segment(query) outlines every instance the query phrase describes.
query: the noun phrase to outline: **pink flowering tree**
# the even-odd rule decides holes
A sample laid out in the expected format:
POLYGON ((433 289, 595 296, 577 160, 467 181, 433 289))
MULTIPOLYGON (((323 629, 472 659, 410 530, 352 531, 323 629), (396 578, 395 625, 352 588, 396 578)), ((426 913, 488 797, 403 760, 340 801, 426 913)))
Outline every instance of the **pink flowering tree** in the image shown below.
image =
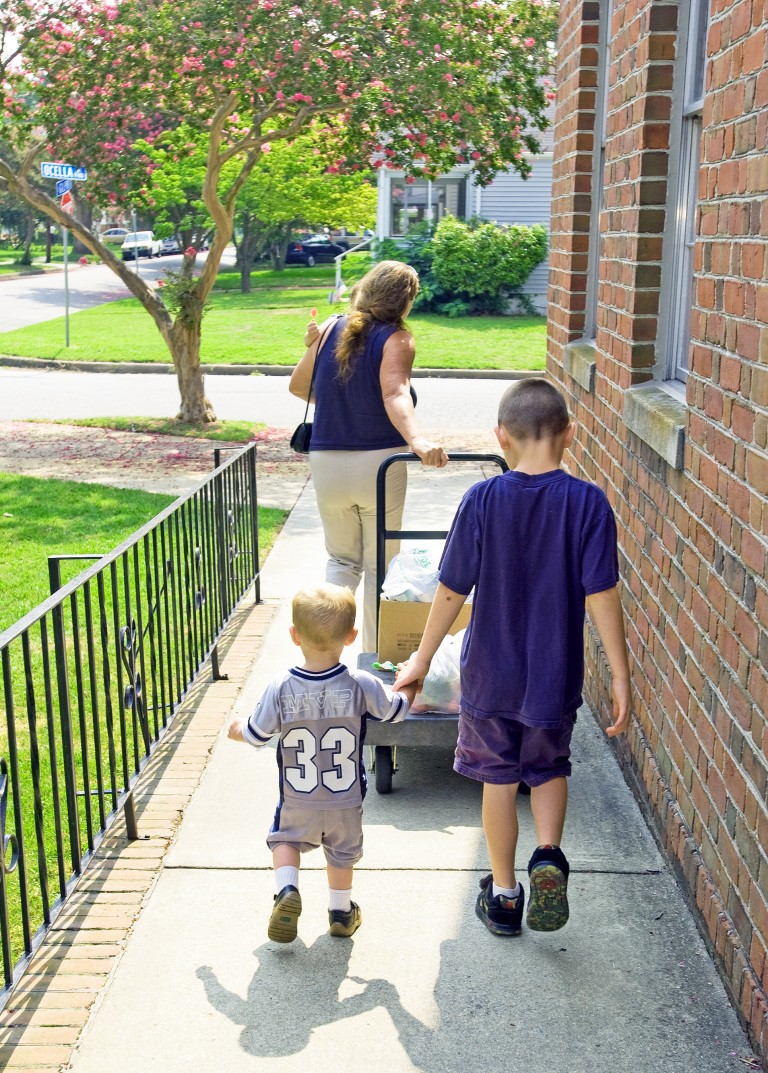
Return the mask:
POLYGON ((9 38, 18 43, 18 56, 2 66, 4 111, 16 138, 15 153, 0 157, 0 179, 11 191, 60 224, 70 226, 78 239, 120 276, 154 320, 172 355, 181 394, 180 418, 202 423, 215 417, 204 393, 200 364, 201 315, 232 232, 237 199, 262 153, 274 142, 294 140, 311 123, 330 123, 339 152, 329 171, 350 172, 371 166, 404 168, 411 175, 432 175, 469 161, 480 184, 489 181, 498 169, 511 165, 525 175, 529 167, 524 153, 538 150, 537 133, 546 127, 547 88, 544 84, 556 31, 556 6, 545 0, 315 0, 310 4, 288 0, 73 0, 64 6, 48 0, 16 0, 13 14, 0 16, 14 21, 9 38), (148 147, 183 125, 206 138, 207 149, 199 196, 215 229, 208 257, 197 274, 194 249, 186 251, 182 273, 189 279, 173 312, 161 294, 125 266, 85 225, 64 215, 36 177, 41 158, 88 165, 89 178, 80 195, 97 204, 127 205, 147 192, 154 164, 148 147))

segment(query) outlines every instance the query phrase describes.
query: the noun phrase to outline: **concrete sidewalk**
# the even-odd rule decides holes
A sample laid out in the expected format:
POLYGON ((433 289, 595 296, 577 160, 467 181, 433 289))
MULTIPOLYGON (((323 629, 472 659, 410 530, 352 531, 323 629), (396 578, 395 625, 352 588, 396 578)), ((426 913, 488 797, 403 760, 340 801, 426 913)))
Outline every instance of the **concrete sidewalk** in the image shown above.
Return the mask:
MULTIPOLYGON (((620 1067, 639 1073, 724 1073, 758 1067, 675 882, 660 856, 602 734, 586 709, 580 714, 574 744, 575 766, 565 847, 571 861, 571 921, 561 932, 505 940, 492 937, 473 916, 478 879, 489 869, 480 824, 480 787, 452 773, 450 752, 401 749, 393 794, 366 799, 366 849, 353 889, 363 911, 363 925, 352 941, 327 936, 326 885, 320 853, 305 857, 302 887, 305 908, 296 942, 284 948, 265 939, 273 887, 265 836, 276 801, 277 773, 272 749, 256 752, 220 738, 165 864, 69 1068, 76 1073, 187 1073, 191 1067, 222 1073, 246 1071, 328 1073, 361 1068, 367 1073, 506 1073, 518 1069, 527 1073, 613 1073, 620 1067)), ((303 493, 272 553, 264 575, 264 596, 280 601, 251 676, 234 707, 246 712, 271 675, 296 659, 287 634, 290 596, 301 584, 323 576, 322 538, 311 487, 303 493)), ((528 802, 521 803, 521 861, 535 847, 528 802)), ((450 515, 458 481, 430 488, 430 499, 450 515)))

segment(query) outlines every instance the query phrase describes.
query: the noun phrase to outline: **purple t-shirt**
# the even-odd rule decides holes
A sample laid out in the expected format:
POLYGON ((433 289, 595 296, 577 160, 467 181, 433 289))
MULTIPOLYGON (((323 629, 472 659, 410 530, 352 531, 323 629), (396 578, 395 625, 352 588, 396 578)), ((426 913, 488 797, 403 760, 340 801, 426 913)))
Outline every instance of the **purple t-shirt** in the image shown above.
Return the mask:
POLYGON ((372 450, 406 446, 406 442, 391 422, 384 407, 380 382, 380 370, 385 343, 397 329, 396 325, 374 322, 367 335, 364 351, 353 359, 351 377, 346 381, 339 380, 335 353, 336 343, 346 321, 342 316, 331 329, 317 359, 314 387, 316 404, 313 422, 311 450, 372 450))
POLYGON ((471 621, 465 635, 461 660, 461 708, 475 718, 502 716, 536 727, 556 727, 582 703, 585 596, 614 587, 618 581, 617 533, 614 516, 605 494, 596 486, 557 470, 535 476, 511 471, 474 486, 464 496, 447 539, 440 566, 440 581, 452 591, 465 595, 475 588, 471 621))

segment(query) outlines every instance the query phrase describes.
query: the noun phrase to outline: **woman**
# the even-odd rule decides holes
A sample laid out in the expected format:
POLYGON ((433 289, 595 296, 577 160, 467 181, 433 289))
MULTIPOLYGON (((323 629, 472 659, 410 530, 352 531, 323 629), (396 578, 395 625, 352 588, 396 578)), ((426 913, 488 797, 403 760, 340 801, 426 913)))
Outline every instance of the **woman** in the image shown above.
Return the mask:
MULTIPOLYGON (((365 579, 362 643, 365 651, 376 651, 376 475, 383 459, 409 448, 426 466, 443 467, 448 461, 445 449, 423 437, 416 420, 410 379, 415 353, 414 339, 404 325, 419 288, 417 272, 407 264, 384 260, 371 269, 353 289, 349 314, 320 327, 310 322, 304 340, 307 350, 291 376, 289 390, 306 401, 315 369, 312 397, 316 404, 309 459, 329 557, 325 580, 356 590, 362 573, 365 579)), ((406 488, 406 465, 399 462, 388 469, 386 528, 400 529, 406 488)))

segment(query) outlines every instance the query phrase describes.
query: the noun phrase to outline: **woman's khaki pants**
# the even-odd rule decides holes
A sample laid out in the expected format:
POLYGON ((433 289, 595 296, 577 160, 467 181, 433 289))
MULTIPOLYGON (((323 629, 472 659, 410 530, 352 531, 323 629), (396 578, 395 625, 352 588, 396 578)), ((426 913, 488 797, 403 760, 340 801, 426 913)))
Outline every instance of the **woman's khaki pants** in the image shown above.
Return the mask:
MULTIPOLYGON (((326 549, 329 556, 325 581, 348 587, 355 593, 362 575, 365 581, 364 590, 362 645, 365 652, 377 651, 376 596, 376 477, 381 461, 407 448, 388 448, 382 450, 360 451, 311 451, 309 459, 319 510, 323 523, 326 549)), ((407 482, 407 466, 402 462, 391 465, 387 473, 386 498, 386 528, 400 529, 407 482)), ((388 542, 386 563, 397 550, 396 542, 388 542)))

